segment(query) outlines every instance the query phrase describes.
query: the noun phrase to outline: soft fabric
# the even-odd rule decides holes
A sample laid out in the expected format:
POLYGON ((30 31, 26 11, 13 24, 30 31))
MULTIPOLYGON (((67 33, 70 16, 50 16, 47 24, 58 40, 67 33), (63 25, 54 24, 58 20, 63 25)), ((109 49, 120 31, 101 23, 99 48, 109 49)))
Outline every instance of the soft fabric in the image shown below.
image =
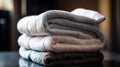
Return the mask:
MULTIPOLYGON (((56 35, 71 36, 78 38, 87 39, 95 38, 99 39, 103 42, 104 41, 103 36, 101 32, 95 25, 97 25, 100 21, 101 23, 101 21, 93 19, 95 17, 87 17, 87 15, 84 15, 86 16, 79 14, 81 15, 77 14, 79 15, 73 14, 75 13, 73 10, 73 13, 65 11, 59 10, 51 10, 47 11, 42 13, 42 14, 34 16, 28 16, 23 18, 18 22, 17 27, 18 31, 22 34, 26 34, 32 36, 50 35, 56 35)), ((104 17, 102 16, 103 19, 101 20, 104 20, 104 17)), ((85 13, 86 13, 90 11, 86 11, 85 13)), ((91 13, 89 14, 95 14, 93 13, 95 12, 91 13)), ((101 15, 97 15, 100 16, 101 18, 101 15)))
POLYGON ((23 34, 25 35, 21 35, 18 39, 18 44, 23 47, 29 49, 31 49, 41 51, 46 51, 61 52, 74 52, 78 51, 76 52, 81 51, 85 52, 90 51, 97 51, 102 49, 103 47, 103 43, 100 43, 102 42, 98 39, 81 39, 73 37, 67 36, 44 36, 34 37, 30 36, 23 34))
POLYGON ((22 47, 21 47, 19 51, 20 56, 26 59, 32 60, 33 62, 37 63, 47 66, 49 66, 58 64, 62 65, 67 64, 73 64, 86 63, 101 62, 103 59, 103 54, 98 51, 96 52, 85 52, 87 53, 83 52, 78 52, 70 53, 72 52, 64 53, 59 53, 45 52, 40 52, 26 49, 22 47))
POLYGON ((93 10, 86 9, 82 8, 78 8, 70 12, 73 14, 86 17, 90 18, 97 21, 98 23, 103 21, 105 18, 105 17, 98 12, 93 10))

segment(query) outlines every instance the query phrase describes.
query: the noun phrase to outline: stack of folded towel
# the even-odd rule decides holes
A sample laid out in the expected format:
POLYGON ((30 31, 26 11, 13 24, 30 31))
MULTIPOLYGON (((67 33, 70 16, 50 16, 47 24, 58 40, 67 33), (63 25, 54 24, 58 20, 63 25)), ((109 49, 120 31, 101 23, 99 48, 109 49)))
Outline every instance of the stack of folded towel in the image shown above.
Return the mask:
POLYGON ((103 59, 103 54, 99 51, 103 48, 104 44, 104 38, 101 32, 98 28, 97 25, 105 19, 105 17, 99 13, 95 11, 81 8, 77 8, 79 9, 76 9, 71 12, 60 10, 51 10, 44 12, 39 15, 29 16, 23 18, 18 21, 17 27, 18 31, 22 34, 18 39, 18 43, 21 47, 20 46, 19 52, 20 56, 26 59, 32 60, 34 62, 47 66, 55 65, 72 64, 90 63, 97 62, 101 62, 103 59))

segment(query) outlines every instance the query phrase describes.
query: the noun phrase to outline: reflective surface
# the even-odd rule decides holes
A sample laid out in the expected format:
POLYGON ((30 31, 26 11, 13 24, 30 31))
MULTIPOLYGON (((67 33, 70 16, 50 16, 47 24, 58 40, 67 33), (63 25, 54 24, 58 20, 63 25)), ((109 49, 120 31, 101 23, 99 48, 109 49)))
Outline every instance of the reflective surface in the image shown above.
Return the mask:
POLYGON ((0 52, 0 67, 19 67, 19 63, 18 63, 20 55, 19 57, 19 54, 16 52, 0 52))
MULTIPOLYGON (((28 60, 24 59, 19 56, 18 52, 0 52, 0 67, 45 67, 39 64, 35 63, 34 63, 28 60)), ((63 65, 65 66, 61 65, 63 66, 57 65, 59 66, 53 66, 56 67, 120 67, 120 55, 118 54, 112 53, 104 52, 104 61, 102 63, 98 63, 86 64, 70 65, 63 65)))

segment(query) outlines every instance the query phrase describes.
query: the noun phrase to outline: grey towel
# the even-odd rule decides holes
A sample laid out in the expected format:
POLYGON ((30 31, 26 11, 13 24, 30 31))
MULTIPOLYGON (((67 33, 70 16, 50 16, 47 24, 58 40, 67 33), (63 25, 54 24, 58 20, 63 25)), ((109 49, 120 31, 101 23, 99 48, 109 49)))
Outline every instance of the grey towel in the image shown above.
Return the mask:
MULTIPOLYGON (((95 38, 100 39, 103 43, 104 39, 103 36, 99 29, 95 26, 98 22, 100 22, 104 20, 104 18, 102 15, 102 20, 98 21, 93 18, 95 17, 91 18, 87 17, 80 14, 81 15, 77 15, 73 13, 73 14, 70 12, 59 10, 51 10, 47 11, 39 15, 34 16, 30 16, 22 18, 18 23, 17 26, 18 31, 23 34, 26 34, 32 36, 50 35, 56 35, 71 36, 78 38, 87 39, 95 38)), ((86 12, 87 14, 87 11, 86 12)), ((92 16, 92 13, 91 14, 92 16)))
POLYGON ((33 62, 37 63, 47 66, 49 66, 58 64, 62 65, 61 64, 63 65, 64 64, 73 64, 86 63, 101 62, 103 59, 103 54, 102 53, 98 51, 94 52, 79 52, 69 53, 71 52, 65 53, 58 53, 46 52, 42 52, 31 50, 26 49, 21 47, 19 51, 20 56, 21 56, 26 59, 32 60, 33 62))

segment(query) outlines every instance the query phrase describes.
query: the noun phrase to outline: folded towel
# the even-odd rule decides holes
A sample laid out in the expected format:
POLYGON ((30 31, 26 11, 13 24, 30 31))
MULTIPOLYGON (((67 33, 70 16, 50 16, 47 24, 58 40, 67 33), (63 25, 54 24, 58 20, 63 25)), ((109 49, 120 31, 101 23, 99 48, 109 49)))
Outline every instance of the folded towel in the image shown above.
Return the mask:
POLYGON ((59 53, 45 52, 40 52, 32 50, 24 49, 26 48, 21 47, 19 50, 19 52, 20 56, 26 59, 32 60, 32 61, 43 65, 48 66, 59 64, 61 65, 66 64, 73 64, 86 63, 101 62, 103 59, 103 54, 100 52, 99 51, 95 52, 85 52, 87 53, 83 52, 79 52, 69 53, 71 52, 65 53, 59 53))
POLYGON ((25 34, 23 35, 21 35, 18 39, 18 44, 23 47, 29 49, 31 49, 41 51, 46 51, 61 52, 74 52, 78 51, 76 52, 81 51, 85 52, 90 51, 97 51, 103 48, 103 45, 99 39, 79 39, 74 37, 66 36, 45 36, 41 37, 43 36, 35 37, 29 36, 25 34))
MULTIPOLYGON (((32 36, 50 35, 56 35, 71 36, 84 39, 98 38, 99 39, 102 41, 104 41, 102 34, 98 28, 92 25, 96 25, 99 21, 92 18, 94 17, 87 17, 87 14, 86 16, 82 15, 77 15, 73 14, 76 13, 74 11, 72 15, 72 13, 70 12, 59 10, 50 10, 48 11, 47 11, 39 15, 34 16, 30 16, 22 18, 18 23, 17 26, 18 31, 23 34, 26 34, 32 36)), ((93 11, 92 15, 94 13, 93 11)), ((102 18, 104 18, 103 15, 102 18)), ((86 13, 88 12, 87 10, 86 13)), ((100 16, 102 15, 97 15, 100 16)))
MULTIPOLYGON (((69 64, 61 65, 47 66, 48 67, 103 67, 103 64, 101 63, 92 63, 88 64, 90 63, 86 63, 84 64, 69 64)), ((47 67, 40 64, 38 64, 29 60, 22 58, 20 58, 19 61, 19 66, 22 67, 47 67)))

